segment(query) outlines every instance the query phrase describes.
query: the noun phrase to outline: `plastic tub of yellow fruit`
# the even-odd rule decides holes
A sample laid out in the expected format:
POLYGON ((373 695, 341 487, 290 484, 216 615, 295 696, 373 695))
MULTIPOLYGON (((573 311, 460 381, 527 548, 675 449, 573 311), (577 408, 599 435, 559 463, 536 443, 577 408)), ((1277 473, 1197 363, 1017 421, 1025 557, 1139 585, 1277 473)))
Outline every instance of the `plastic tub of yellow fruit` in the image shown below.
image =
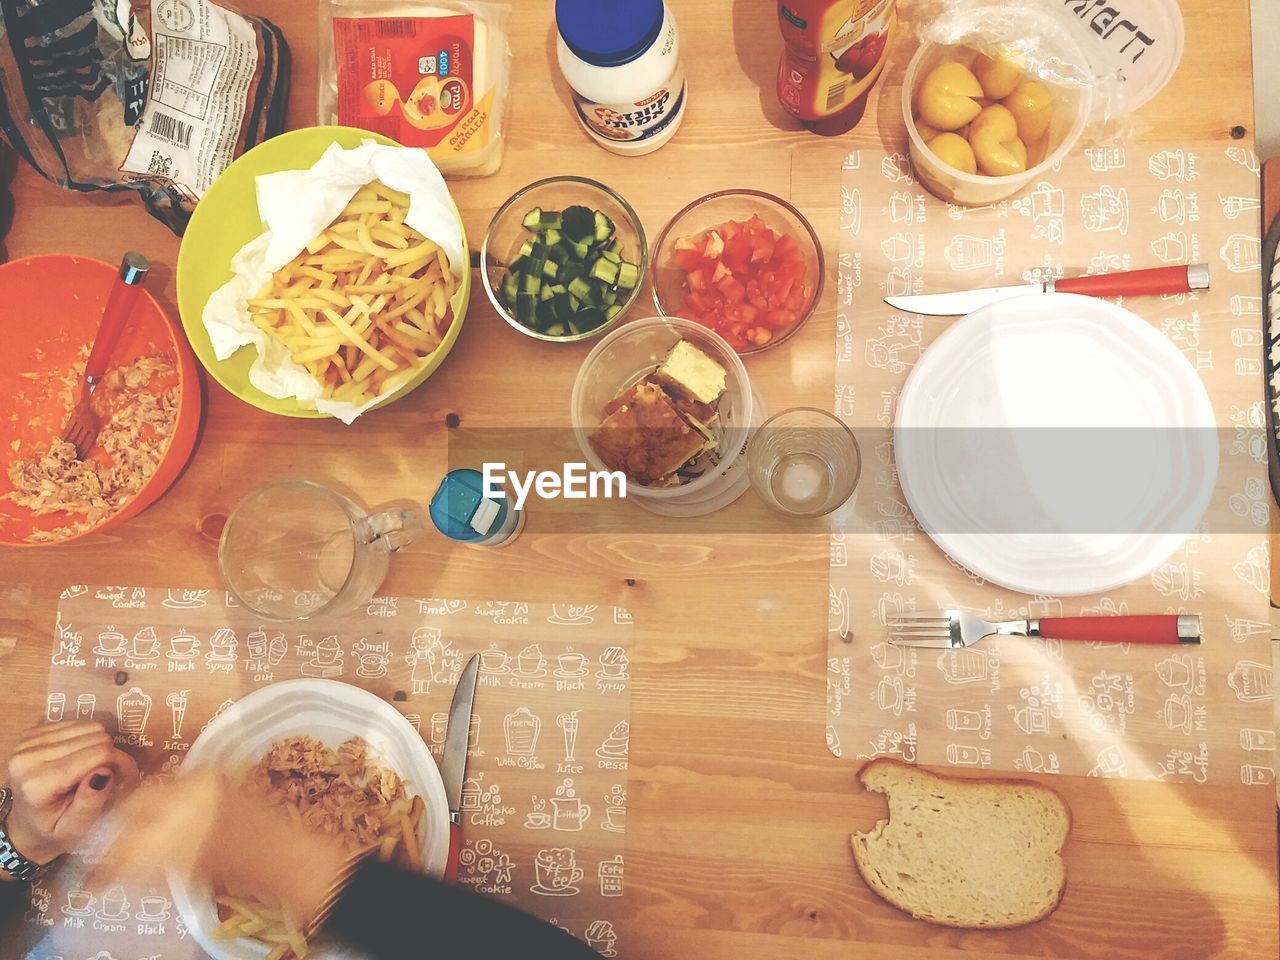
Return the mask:
MULTIPOLYGON (((1043 81, 1021 66, 1016 58, 990 57, 963 46, 951 46, 926 42, 919 48, 908 65, 903 85, 902 106, 909 139, 909 154, 921 183, 939 198, 962 205, 981 205, 1000 201, 1022 190, 1060 161, 1080 140, 1091 108, 1092 89, 1083 85, 1066 86, 1043 81)), ((1069 48, 1075 46, 1065 35, 1056 41, 1069 48)), ((1077 64, 1085 61, 1077 46, 1072 52, 1078 55, 1077 64)))

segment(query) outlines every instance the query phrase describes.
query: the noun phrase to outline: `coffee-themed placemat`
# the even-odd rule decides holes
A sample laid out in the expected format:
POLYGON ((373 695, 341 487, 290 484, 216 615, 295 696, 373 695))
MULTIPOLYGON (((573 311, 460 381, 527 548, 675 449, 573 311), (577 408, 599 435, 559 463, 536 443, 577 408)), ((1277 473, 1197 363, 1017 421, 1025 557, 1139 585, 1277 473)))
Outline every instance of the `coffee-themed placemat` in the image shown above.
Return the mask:
MULTIPOLYGON (((358 613, 331 621, 290 625, 260 623, 220 590, 74 586, 63 592, 51 657, 46 720, 101 720, 150 778, 172 776, 210 719, 262 685, 299 677, 325 678, 362 687, 395 705, 441 760, 451 698, 464 665, 473 653, 481 657, 462 801, 464 838, 459 883, 555 922, 608 957, 618 950, 613 924, 625 889, 624 838, 626 831, 632 622, 627 610, 611 606, 429 598, 378 597, 358 613)), ((36 886, 25 918, 33 934, 46 938, 38 954, 80 959, 104 950, 115 959, 200 957, 162 879, 148 885, 82 886, 83 866, 74 862, 36 886)))
POLYGON ((864 450, 864 467, 849 525, 831 540, 827 742, 836 754, 856 760, 885 755, 957 767, 1202 782, 1271 784, 1273 774, 1272 663, 1269 644, 1266 449, 1263 428, 1258 161, 1250 149, 1213 143, 1084 146, 1018 196, 985 208, 963 208, 933 198, 915 178, 905 152, 853 151, 843 168, 835 408, 850 427, 887 438, 903 383, 930 343, 960 318, 921 316, 892 309, 882 297, 1044 281, 1068 276, 1204 261, 1211 267, 1212 289, 1189 294, 1135 299, 1125 304, 1170 338, 1204 380, 1218 420, 1222 456, 1215 499, 1206 522, 1144 580, 1097 597, 1027 597, 992 585, 949 559, 916 524, 899 485, 891 441, 864 450), (965 650, 908 649, 886 644, 885 619, 895 613, 936 608, 951 602, 998 619, 1164 612, 1202 615, 1204 643, 1183 648, 989 638, 965 650))

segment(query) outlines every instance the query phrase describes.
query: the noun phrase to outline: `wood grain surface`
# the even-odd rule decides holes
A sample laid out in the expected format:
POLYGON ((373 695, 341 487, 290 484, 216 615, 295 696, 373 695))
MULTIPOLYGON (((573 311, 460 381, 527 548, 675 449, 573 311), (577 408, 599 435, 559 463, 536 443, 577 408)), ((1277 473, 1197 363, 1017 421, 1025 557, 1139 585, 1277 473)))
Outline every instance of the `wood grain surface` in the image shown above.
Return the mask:
MULTIPOLYGON (((625 923, 617 931, 624 957, 930 959, 958 956, 1131 958, 1276 957, 1278 950, 1275 807, 1270 791, 1237 787, 1187 787, 1066 777, 1044 778, 1065 795, 1075 817, 1066 899, 1051 919, 1022 930, 983 934, 930 927, 883 904, 855 876, 846 836, 881 817, 884 803, 855 786, 855 766, 832 757, 824 743, 827 541, 815 532, 724 533, 711 524, 667 524, 658 533, 538 534, 535 515, 522 539, 498 553, 453 548, 434 536, 396 559, 384 593, 625 604, 636 617, 625 923)), ((216 586, 215 543, 221 519, 244 492, 272 478, 297 474, 345 488, 368 504, 430 496, 444 462, 449 413, 468 426, 562 424, 573 376, 588 347, 535 343, 506 328, 477 291, 459 343, 441 370, 414 394, 346 430, 336 423, 290 421, 259 413, 210 384, 204 433, 189 468, 168 496, 120 531, 65 548, 0 552, 0 581, 27 585, 0 590, 0 651, 0 755, 7 752, 16 731, 41 715, 58 590, 68 582, 216 586)), ((785 118, 772 93, 779 43, 774 4, 765 0, 669 0, 682 30, 690 100, 684 126, 672 142, 648 159, 615 158, 589 143, 570 114, 567 89, 554 69, 551 2, 514 3, 511 40, 516 79, 505 163, 497 176, 452 184, 469 233, 477 244, 493 211, 514 189, 543 176, 571 173, 595 177, 619 189, 640 213, 652 238, 677 208, 713 188, 756 187, 787 196, 811 217, 830 254, 835 251, 839 158, 853 144, 877 144, 876 112, 896 108, 875 95, 863 125, 837 142, 816 139, 785 118)), ((1133 136, 1146 140, 1229 139, 1235 125, 1252 141, 1248 0, 1182 0, 1187 45, 1177 77, 1135 119, 1133 136)), ((177 240, 132 200, 65 193, 23 169, 14 187, 19 209, 7 244, 11 257, 58 250, 115 260, 126 246, 146 252, 156 265, 150 288, 172 310, 177 240)), ((834 288, 821 310, 787 347, 750 360, 750 373, 772 408, 831 403, 834 288)), ((317 14, 313 1, 245 0, 282 27, 295 54, 289 127, 314 122, 317 14)), ((762 509, 746 498, 733 509, 750 518, 762 509)), ((1129 239, 1144 244, 1146 224, 1134 224, 1129 239)))

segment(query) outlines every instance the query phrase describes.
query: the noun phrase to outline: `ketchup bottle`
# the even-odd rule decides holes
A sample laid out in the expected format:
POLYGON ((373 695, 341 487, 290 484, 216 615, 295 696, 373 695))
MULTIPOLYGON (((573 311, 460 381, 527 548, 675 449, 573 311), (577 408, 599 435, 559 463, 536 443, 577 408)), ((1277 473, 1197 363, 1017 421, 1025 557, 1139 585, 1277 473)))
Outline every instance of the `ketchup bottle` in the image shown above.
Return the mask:
POLYGON ((835 136, 848 131, 862 119, 869 92, 883 69, 891 37, 896 27, 895 0, 779 0, 779 22, 785 45, 776 86, 781 104, 810 130, 822 136, 835 136))

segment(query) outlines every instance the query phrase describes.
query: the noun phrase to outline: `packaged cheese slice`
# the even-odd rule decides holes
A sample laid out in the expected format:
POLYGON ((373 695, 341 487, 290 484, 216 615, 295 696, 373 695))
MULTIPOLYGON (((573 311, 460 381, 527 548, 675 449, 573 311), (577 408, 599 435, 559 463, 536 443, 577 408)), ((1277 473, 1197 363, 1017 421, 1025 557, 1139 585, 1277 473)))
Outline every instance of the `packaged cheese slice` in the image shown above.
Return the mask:
POLYGON ((509 6, 457 0, 321 0, 319 114, 320 123, 337 123, 381 133, 404 145, 426 148, 439 170, 449 176, 484 176, 496 172, 502 163, 503 128, 510 83, 510 54, 506 34, 509 6))

